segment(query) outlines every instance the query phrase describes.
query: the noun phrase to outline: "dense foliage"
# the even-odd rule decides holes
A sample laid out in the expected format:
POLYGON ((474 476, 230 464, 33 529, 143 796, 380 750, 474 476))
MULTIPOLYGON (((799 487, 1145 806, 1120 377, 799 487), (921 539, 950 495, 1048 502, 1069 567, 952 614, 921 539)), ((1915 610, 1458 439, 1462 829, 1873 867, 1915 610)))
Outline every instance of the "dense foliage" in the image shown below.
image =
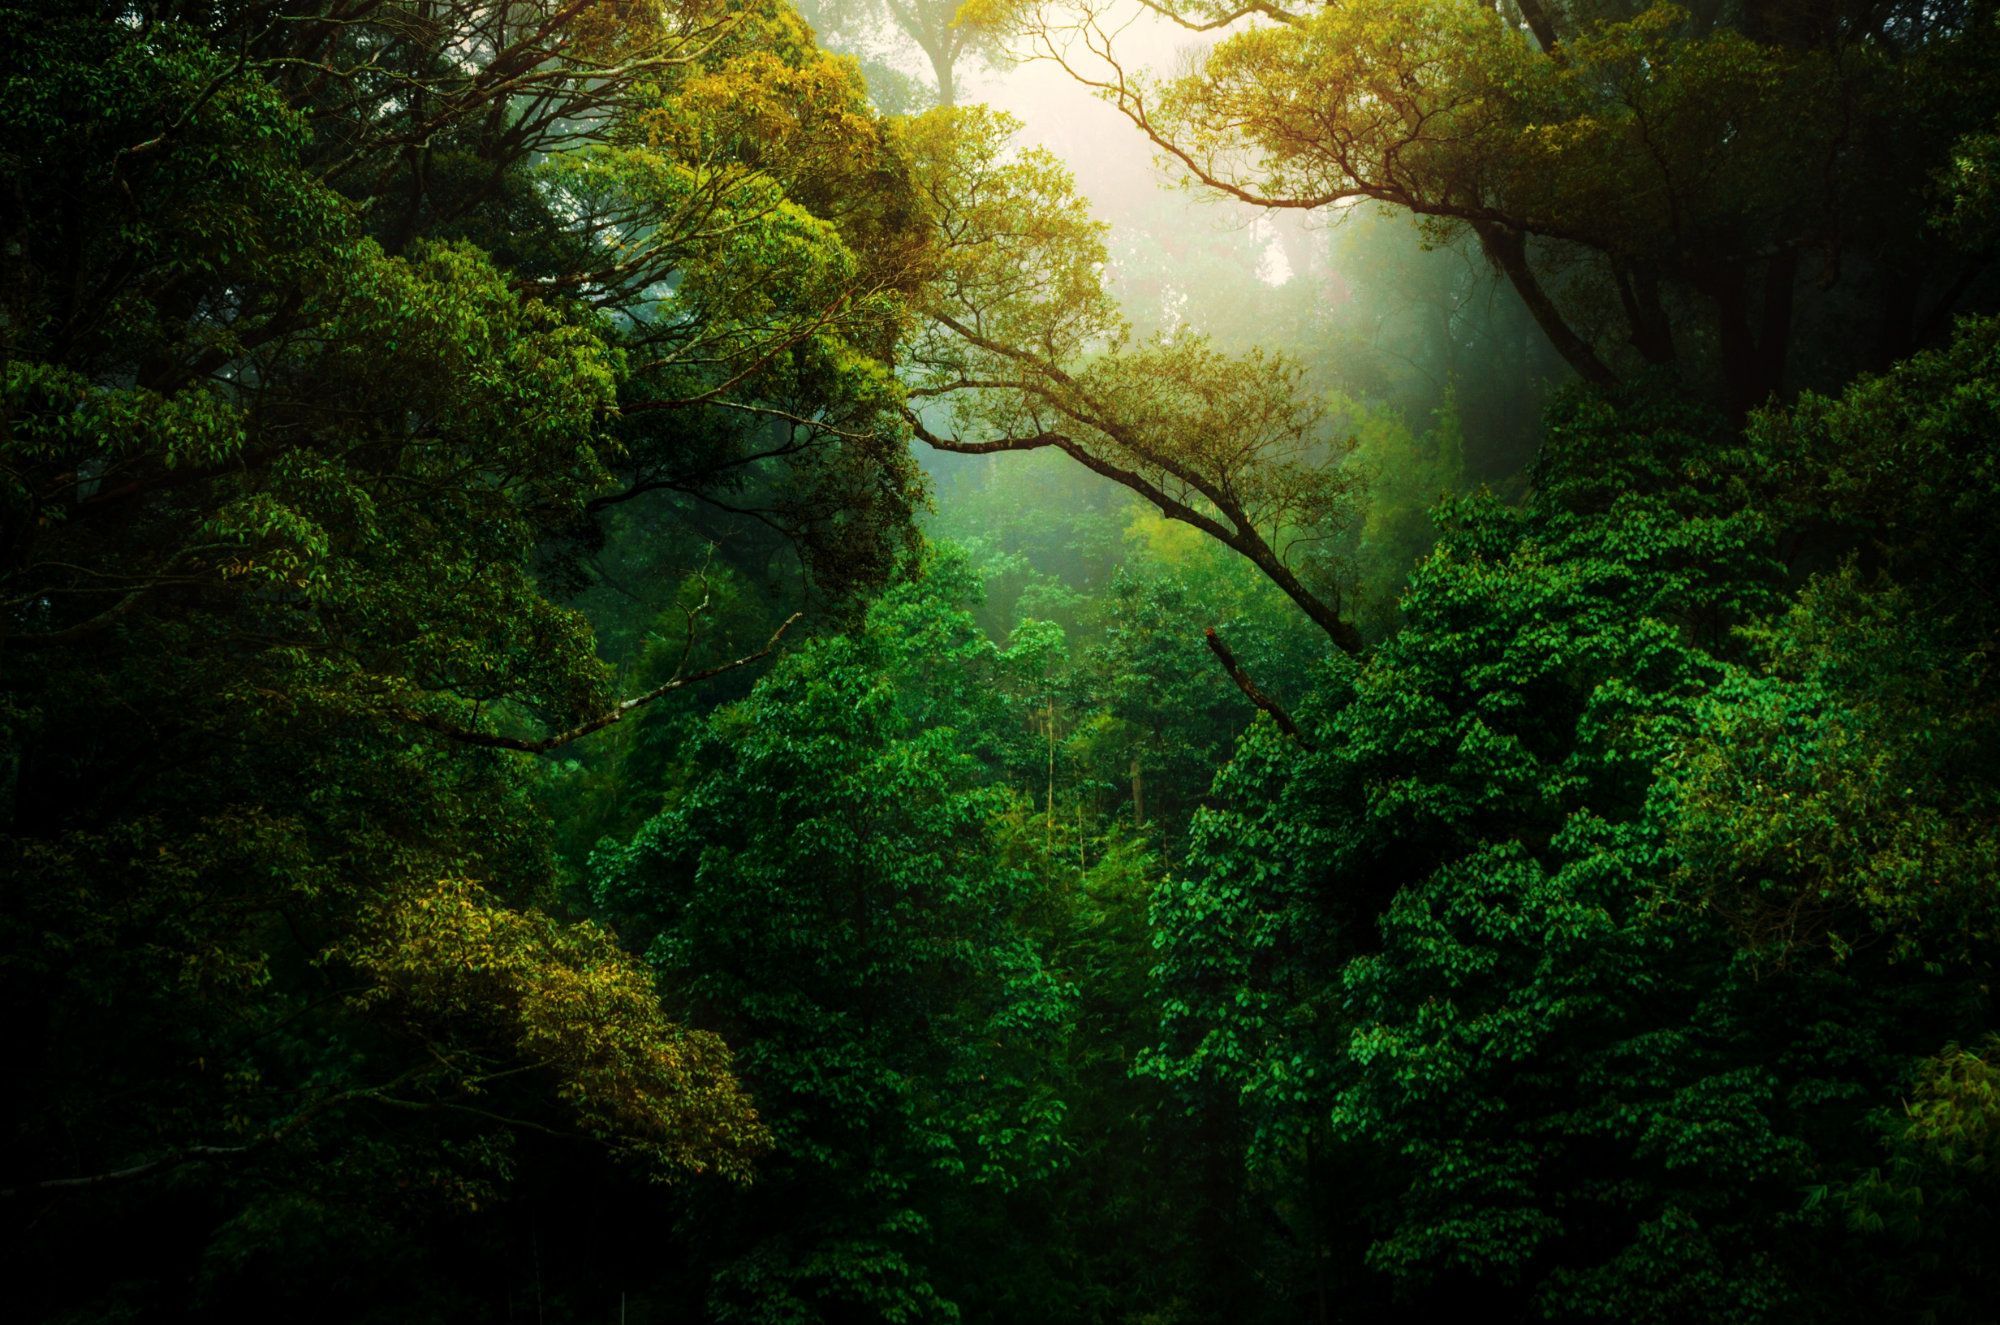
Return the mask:
POLYGON ((1990 299, 2000 17, 1988 4, 1400 0, 1148 7, 1222 37, 1161 84, 1119 63, 1117 16, 1090 4, 824 4, 817 34, 784 0, 29 0, 0 6, 0 348, 0 1019, 8 1047, 0 1198, 11 1313, 47 1321, 1103 1321, 1137 1325, 1483 1317, 1588 1322, 1993 1321, 2000 1204, 2000 703, 2000 321, 1990 299), (953 70, 1008 49, 1052 58, 1123 111, 1194 187, 1280 209, 1345 208, 1341 227, 1137 243, 1143 207, 1097 218, 1064 164, 958 93, 953 70), (885 23, 925 52, 935 98, 885 63, 885 23))

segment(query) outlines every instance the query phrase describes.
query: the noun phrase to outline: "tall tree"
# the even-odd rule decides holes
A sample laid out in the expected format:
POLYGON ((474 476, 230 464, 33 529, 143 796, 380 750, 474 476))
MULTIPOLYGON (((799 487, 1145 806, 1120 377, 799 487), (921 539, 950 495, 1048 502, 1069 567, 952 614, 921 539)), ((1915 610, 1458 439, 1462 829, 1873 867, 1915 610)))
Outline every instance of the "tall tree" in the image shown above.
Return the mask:
POLYGON ((1342 648, 1356 651, 1362 642, 1343 604, 1344 568, 1322 555, 1354 515, 1354 475, 1336 464, 1340 451, 1293 363, 1277 355, 1220 353, 1196 335, 1160 335, 1136 344, 1104 287, 1102 227, 1090 218, 1067 172, 1046 153, 1008 151, 1012 121, 982 110, 938 111, 905 127, 916 183, 940 242, 914 300, 920 319, 902 354, 911 383, 906 415, 914 435, 939 450, 975 455, 1053 448, 1139 494, 1167 516, 1195 527, 1249 560, 1342 648))
POLYGON ((689 785, 629 840, 594 858, 595 891, 623 932, 644 945, 663 979, 731 1040, 774 1133, 761 1191, 699 1208, 704 1255, 693 1294, 719 1320, 954 1319, 958 1310, 930 1264, 965 1230, 936 1226, 939 1187, 1011 1186, 1053 1165, 1062 1103, 1043 1069, 1062 1038, 1067 1003, 1024 916, 1034 908, 1029 874, 1004 856, 1000 828, 1015 803, 980 750, 1009 744, 1021 725, 1008 676, 1024 660, 1003 654, 979 632, 963 598, 975 591, 961 558, 941 557, 879 599, 857 633, 813 642, 777 666, 743 703, 718 713, 700 745, 689 785))
MULTIPOLYGON (((911 542, 916 483, 881 360, 901 325, 892 287, 920 239, 858 79, 816 50, 789 9, 596 3, 357 5, 21 5, 0 12, 12 60, 0 122, 6 178, 0 569, 7 1035, 25 1087, 9 1096, 4 1156, 10 1268, 31 1313, 236 1308, 231 1265, 351 1261, 383 1234, 499 1203, 533 1147, 587 1141, 664 1181, 745 1177, 768 1137, 721 1041, 663 1004, 653 974, 567 904, 529 754, 590 738, 718 668, 763 657, 768 635, 710 663, 695 649, 640 694, 618 694, 583 617, 560 602, 563 564, 597 539, 596 516, 649 490, 774 532, 799 551, 814 595, 832 602, 880 582, 911 542), (118 1253, 78 1269, 85 1243, 118 1253)), ((279 1310, 360 1315, 393 1283, 290 1279, 279 1310)))
POLYGON ((830 44, 843 49, 865 49, 884 26, 915 45, 931 66, 936 104, 947 108, 958 104, 958 71, 967 61, 989 54, 992 43, 990 34, 978 26, 960 21, 961 0, 816 0, 800 7, 830 44))
POLYGON ((1583 380, 1607 385, 1646 365, 1686 365, 1720 383, 1720 399, 1736 417, 1782 388, 1842 378, 1856 366, 1878 366, 1939 334, 1987 265, 1986 255, 1954 251, 1926 228, 1927 198, 1959 135, 1983 127, 1995 72, 1996 30, 1990 5, 1873 3, 1830 5, 1521 4, 1519 27, 1501 7, 1475 0, 1369 0, 1301 10, 1268 4, 1159 4, 1153 8, 1199 30, 1249 23, 1205 53, 1191 71, 1162 83, 1121 63, 1105 11, 1094 4, 979 8, 981 21, 1010 28, 1103 96, 1202 186, 1263 207, 1312 210, 1375 200, 1417 215, 1442 234, 1467 231, 1516 290, 1554 347, 1583 380), (1865 345, 1797 343, 1800 308, 1835 305, 1863 308, 1874 335, 1865 345))

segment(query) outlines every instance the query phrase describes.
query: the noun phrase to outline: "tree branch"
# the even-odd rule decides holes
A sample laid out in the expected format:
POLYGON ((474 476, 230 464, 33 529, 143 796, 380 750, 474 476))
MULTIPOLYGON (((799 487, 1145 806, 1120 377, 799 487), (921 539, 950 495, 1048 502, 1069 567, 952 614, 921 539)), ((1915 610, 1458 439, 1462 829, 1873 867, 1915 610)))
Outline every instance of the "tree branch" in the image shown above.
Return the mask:
POLYGON ((617 723, 672 692, 750 664, 769 655, 786 632, 804 613, 795 612, 782 623, 760 649, 734 660, 690 674, 679 674, 655 689, 622 702, 609 711, 563 731, 537 739, 521 738, 460 727, 442 718, 404 708, 393 710, 397 717, 466 744, 538 754, 548 752, 617 723))
POLYGON ((410 1075, 406 1073, 385 1085, 340 1091, 298 1111, 287 1119, 240 1145, 187 1145, 150 1160, 100 1173, 22 1183, 0 1189, 0 1200, 29 1196, 34 1194, 77 1190, 116 1185, 189 1164, 207 1160, 235 1158, 272 1146, 292 1135, 312 1119, 347 1101, 375 1096, 398 1085, 410 1075))
POLYGON ((1531 268, 1527 258, 1525 232, 1476 221, 1472 226, 1485 253, 1511 284, 1557 352, 1586 381, 1599 386, 1615 385, 1616 376, 1597 354, 1595 348, 1571 327, 1531 268))
POLYGON ((1541 0, 1516 0, 1516 5, 1543 52, 1553 51, 1559 40, 1554 24, 1541 0))
POLYGON ((1281 8, 1268 0, 1248 0, 1233 11, 1209 20, 1201 21, 1188 17, 1160 0, 1139 0, 1141 6, 1189 31, 1204 32, 1226 28, 1248 17, 1261 16, 1289 26, 1298 26, 1304 21, 1300 15, 1281 8))
POLYGON ((1056 447, 1089 469, 1125 487, 1152 503, 1162 514, 1196 528, 1250 561, 1316 623, 1342 651, 1355 656, 1363 650, 1360 632, 1341 615, 1337 605, 1310 591, 1226 494, 1200 489, 1232 523, 1226 524, 1174 498, 1139 472, 1113 463, 1065 434, 1046 432, 1027 437, 968 443, 931 432, 912 411, 906 411, 915 437, 936 449, 960 454, 981 455, 1056 447))
POLYGON ((1246 697, 1259 709, 1268 714, 1283 733, 1309 752, 1314 748, 1285 709, 1259 688, 1244 670, 1214 628, 1210 626, 1204 633, 1207 644, 1231 678, 1246 697))
POLYGON ((972 443, 934 434, 911 411, 909 417, 914 435, 934 449, 958 454, 981 455, 1056 447, 1087 468, 1135 492, 1170 518, 1189 524, 1235 550, 1241 551, 1239 533, 1169 495, 1138 472, 1115 464, 1095 454, 1067 435, 1051 432, 972 443))

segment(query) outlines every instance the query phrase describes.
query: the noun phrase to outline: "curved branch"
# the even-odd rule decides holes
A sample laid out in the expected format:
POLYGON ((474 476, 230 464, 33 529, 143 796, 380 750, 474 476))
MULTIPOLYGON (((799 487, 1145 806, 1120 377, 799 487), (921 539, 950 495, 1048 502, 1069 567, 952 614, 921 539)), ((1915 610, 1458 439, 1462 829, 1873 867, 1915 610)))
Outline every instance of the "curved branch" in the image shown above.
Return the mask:
POLYGON ((66 646, 89 638, 103 631, 134 610, 154 586, 142 586, 134 589, 110 607, 91 617, 57 631, 42 633, 23 633, 0 637, 5 646, 28 650, 66 646))
POLYGON ((1223 29, 1252 16, 1263 17, 1290 26, 1298 26, 1304 22, 1304 17, 1281 8, 1267 0, 1248 0, 1232 12, 1207 21, 1197 22, 1158 0, 1139 0, 1141 6, 1189 31, 1204 32, 1223 29))
POLYGON ((78 1176, 47 1179, 0 1188, 0 1199, 9 1199, 44 1193, 71 1191, 117 1185, 193 1163, 240 1157, 275 1145, 298 1131, 314 1118, 347 1101, 374 1097, 401 1084, 410 1074, 406 1073, 385 1085, 344 1090, 312 1104, 242 1144, 222 1146, 201 1144, 184 1146, 160 1156, 119 1169, 78 1176))
POLYGON ((536 754, 545 753, 616 724, 672 692, 750 664, 769 655, 789 628, 804 614, 798 611, 783 621, 760 649, 734 660, 689 674, 677 673, 672 679, 648 692, 622 702, 610 710, 566 730, 538 739, 519 738, 461 727, 441 718, 402 707, 393 711, 397 717, 466 744, 536 754))
POLYGON ((1089 469, 1135 492, 1170 518, 1191 525, 1247 559, 1293 601, 1344 652, 1354 656, 1362 651, 1365 644, 1356 626, 1342 617, 1337 606, 1311 591, 1228 497, 1211 498, 1232 523, 1227 525, 1177 499, 1139 473, 1108 460, 1063 433, 1045 432, 1027 437, 971 442, 938 436, 910 411, 908 417, 915 437, 936 449, 959 454, 978 455, 1057 448, 1089 469))
POLYGON ((1259 688, 1243 669, 1215 629, 1211 627, 1204 631, 1206 642, 1233 681, 1253 705, 1269 715, 1283 733, 1308 751, 1315 749, 1285 709, 1259 688))
POLYGON ((1059 449, 1085 467, 1133 491, 1173 519, 1186 523, 1240 552, 1241 533, 1178 500, 1135 471, 1117 465, 1098 456, 1065 434, 1046 432, 1029 437, 967 442, 934 434, 912 413, 909 418, 915 436, 935 449, 957 454, 984 455, 1051 448, 1059 449))

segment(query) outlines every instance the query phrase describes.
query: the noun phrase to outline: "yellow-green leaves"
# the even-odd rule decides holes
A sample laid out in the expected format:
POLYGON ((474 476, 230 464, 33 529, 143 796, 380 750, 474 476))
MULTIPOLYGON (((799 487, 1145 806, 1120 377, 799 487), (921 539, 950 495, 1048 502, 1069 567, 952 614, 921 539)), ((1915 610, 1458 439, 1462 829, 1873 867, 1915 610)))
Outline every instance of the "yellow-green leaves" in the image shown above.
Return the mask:
POLYGON ((1196 71, 1159 89, 1152 120, 1204 176, 1266 198, 1317 202, 1369 197, 1428 215, 1481 223, 1496 222, 1630 256, 1657 252, 1674 261, 1696 244, 1740 244, 1807 182, 1784 167, 1784 142, 1825 138, 1839 111, 1828 99, 1834 81, 1814 57, 1758 45, 1728 28, 1691 39, 1683 10, 1656 3, 1626 22, 1587 27, 1550 58, 1514 32, 1494 6, 1463 0, 1392 0, 1325 6, 1293 24, 1258 28, 1223 41, 1196 71))
POLYGON ((1057 448, 1248 558, 1346 649, 1360 641, 1341 609, 1339 575, 1321 556, 1349 515, 1351 482, 1294 365, 1278 355, 1223 355, 1196 335, 1159 336, 1136 346, 1105 288, 1102 228, 1090 219, 1067 174, 1043 153, 1008 151, 1009 120, 983 112, 940 110, 907 126, 903 139, 915 157, 917 189, 936 227, 936 249, 916 299, 919 325, 907 345, 912 427, 925 442, 944 450, 977 453, 1057 448))
MULTIPOLYGON (((910 159, 913 185, 932 232, 932 252, 919 308, 933 318, 949 318, 993 341, 1065 363, 1090 350, 1105 348, 1122 332, 1122 323, 1103 288, 1104 225, 1092 219, 1067 169, 1045 150, 1016 148, 1009 141, 1019 126, 1009 117, 982 108, 942 109, 898 125, 897 142, 910 159)), ((920 363, 978 363, 978 351, 944 329, 935 328, 916 347, 920 363)))
POLYGON ((510 910, 468 880, 446 880, 399 897, 352 942, 337 946, 332 955, 368 974, 375 983, 360 999, 369 1003, 387 1002, 425 1034, 449 1037, 435 1045, 443 1103, 474 1098, 505 1069, 482 1055, 497 1046, 460 1042, 469 1027, 487 1027, 499 1049, 546 1073, 586 1131, 649 1162, 664 1179, 713 1170, 741 1181, 749 1176, 751 1159, 767 1139, 747 1096, 731 1073, 730 1054, 717 1036, 675 1025, 665 1017, 651 974, 621 949, 610 934, 587 922, 564 924, 534 910, 510 910))
POLYGON ((1514 105, 1523 90, 1546 77, 1546 66, 1490 6, 1463 0, 1404 0, 1396 3, 1345 3, 1316 8, 1299 24, 1261 27, 1227 39, 1194 72, 1158 90, 1156 121, 1161 132, 1189 155, 1204 176, 1239 185, 1261 196, 1330 202, 1350 197, 1372 197, 1422 210, 1478 204, 1492 158, 1505 147, 1514 105))

